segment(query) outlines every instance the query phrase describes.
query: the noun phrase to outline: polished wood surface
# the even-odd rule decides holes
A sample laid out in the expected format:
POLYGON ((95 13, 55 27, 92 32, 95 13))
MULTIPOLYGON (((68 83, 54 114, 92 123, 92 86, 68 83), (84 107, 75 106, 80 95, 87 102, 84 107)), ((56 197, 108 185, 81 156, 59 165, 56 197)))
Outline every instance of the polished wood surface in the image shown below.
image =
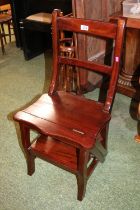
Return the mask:
POLYGON ((14 117, 15 121, 19 122, 20 127, 22 144, 27 160, 28 175, 32 175, 35 170, 35 158, 38 157, 68 171, 76 175, 78 188, 77 198, 81 201, 84 197, 86 191, 86 187, 88 179, 94 170, 96 165, 99 161, 103 162, 107 153, 107 144, 108 128, 111 117, 111 111, 115 95, 120 63, 124 32, 125 21, 120 19, 117 23, 109 23, 98 21, 79 19, 69 16, 62 16, 61 10, 54 10, 52 18, 53 53, 53 72, 48 93, 44 94, 34 103, 25 109, 16 113, 14 117), (108 78, 108 89, 105 101, 86 99, 81 93, 80 88, 76 90, 78 94, 58 89, 61 82, 59 78, 61 70, 67 71, 67 65, 71 71, 76 71, 78 78, 79 76, 79 67, 87 71, 98 72, 108 78), (112 65, 106 66, 108 65, 86 60, 83 60, 78 57, 76 41, 75 33, 99 37, 101 38, 114 40, 114 50, 112 56, 112 65), (73 56, 62 53, 62 49, 69 47, 64 45, 65 37, 64 35, 68 32, 73 33, 73 46, 74 52, 73 56), (35 140, 30 139, 30 130, 35 130, 38 134, 35 140))

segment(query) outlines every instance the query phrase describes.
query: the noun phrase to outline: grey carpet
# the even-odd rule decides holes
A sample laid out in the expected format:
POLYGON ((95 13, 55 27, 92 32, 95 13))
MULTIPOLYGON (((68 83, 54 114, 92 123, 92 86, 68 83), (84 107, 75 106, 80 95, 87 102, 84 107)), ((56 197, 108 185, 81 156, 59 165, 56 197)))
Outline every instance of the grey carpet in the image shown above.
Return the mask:
MULTIPOLYGON (((40 94, 47 89, 49 81, 51 69, 51 52, 46 52, 46 59, 41 55, 29 61, 25 61, 21 50, 16 48, 14 43, 6 46, 6 55, 0 55, 0 210, 75 210, 140 210, 140 144, 136 143, 133 138, 136 133, 137 122, 132 119, 129 114, 130 98, 119 94, 116 95, 115 101, 112 113, 112 120, 110 124, 108 146, 109 152, 104 163, 98 165, 88 182, 86 196, 82 202, 76 201, 77 189, 75 176, 46 162, 39 159, 36 160, 36 173, 31 177, 26 174, 26 164, 24 156, 21 150, 12 116, 14 112, 24 106, 40 94)), ((93 97, 92 92, 87 95, 93 97)))

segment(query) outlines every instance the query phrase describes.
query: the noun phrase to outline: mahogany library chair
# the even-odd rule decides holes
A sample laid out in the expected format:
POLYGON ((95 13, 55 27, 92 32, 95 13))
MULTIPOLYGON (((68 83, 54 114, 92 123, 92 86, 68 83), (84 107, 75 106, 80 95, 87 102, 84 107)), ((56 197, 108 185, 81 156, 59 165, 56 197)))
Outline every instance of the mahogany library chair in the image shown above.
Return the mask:
POLYGON ((68 16, 61 16, 61 12, 58 10, 54 10, 52 17, 52 28, 53 50, 53 72, 48 93, 43 94, 38 100, 27 108, 21 111, 18 111, 14 116, 14 120, 19 123, 21 134, 21 139, 24 151, 26 155, 28 175, 32 175, 35 170, 35 158, 37 157, 42 159, 76 175, 78 188, 78 192, 77 199, 81 201, 85 194, 87 182, 95 167, 98 162, 103 162, 107 153, 107 140, 109 124, 111 117, 111 110, 116 91, 116 87, 119 71, 124 32, 125 24, 124 20, 120 19, 115 23, 81 19, 68 16), (112 39, 114 48, 112 56, 112 61, 111 65, 106 65, 92 61, 82 60, 76 55, 77 47, 75 47, 75 52, 73 56, 68 56, 64 53, 62 53, 62 41, 61 33, 69 32, 68 31, 73 33, 75 38, 79 34, 84 34, 95 37, 99 37, 105 39, 112 39), (94 71, 109 77, 109 82, 107 96, 104 103, 88 98, 81 94, 79 89, 77 93, 61 90, 59 88, 59 82, 62 82, 59 78, 61 70, 66 70, 68 65, 72 72, 74 69, 79 77, 79 68, 88 71, 94 71), (33 130, 39 134, 32 140, 30 133, 33 130))

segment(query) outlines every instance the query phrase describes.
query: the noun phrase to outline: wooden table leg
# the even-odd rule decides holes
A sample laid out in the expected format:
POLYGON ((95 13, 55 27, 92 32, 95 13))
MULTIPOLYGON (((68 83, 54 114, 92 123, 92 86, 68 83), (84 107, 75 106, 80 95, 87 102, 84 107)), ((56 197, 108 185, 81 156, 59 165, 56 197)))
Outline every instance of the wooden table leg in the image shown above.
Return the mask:
POLYGON ((139 101, 138 112, 138 133, 134 138, 136 142, 140 143, 140 103, 139 101))
POLYGON ((126 31, 125 42, 124 51, 123 64, 122 69, 119 76, 118 85, 118 92, 119 92, 130 97, 135 99, 139 101, 140 90, 139 85, 140 67, 140 52, 139 48, 140 42, 139 36, 140 38, 140 31, 139 29, 131 28, 127 28, 126 31))

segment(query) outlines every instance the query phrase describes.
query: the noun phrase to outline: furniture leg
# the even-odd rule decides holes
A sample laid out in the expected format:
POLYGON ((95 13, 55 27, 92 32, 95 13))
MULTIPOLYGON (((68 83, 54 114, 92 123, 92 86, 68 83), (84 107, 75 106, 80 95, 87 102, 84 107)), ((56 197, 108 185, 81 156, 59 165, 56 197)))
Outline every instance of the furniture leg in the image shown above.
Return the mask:
POLYGON ((35 157, 31 154, 29 149, 31 144, 30 141, 30 129, 26 126, 22 124, 20 124, 21 136, 22 143, 24 151, 26 156, 27 166, 27 174, 31 176, 35 171, 35 157))
POLYGON ((31 176, 32 176, 32 175, 35 171, 35 157, 30 154, 27 158, 27 174, 31 176))
POLYGON ((139 100, 139 97, 137 93, 139 92, 139 68, 140 62, 139 58, 140 56, 140 52, 139 48, 140 42, 139 38, 140 34, 140 30, 135 28, 127 28, 126 30, 126 34, 124 50, 123 66, 119 76, 118 85, 118 92, 128 96, 137 100, 139 100))
POLYGON ((1 30, 0 32, 0 39, 2 51, 2 52, 4 55, 5 51, 3 39, 3 35, 1 34, 1 30))
POLYGON ((87 171, 88 155, 89 155, 87 151, 81 150, 80 149, 78 160, 78 173, 76 177, 77 177, 78 192, 77 197, 78 200, 82 201, 85 195, 87 182, 87 171))
POLYGON ((1 29, 4 39, 5 44, 7 44, 5 33, 4 26, 2 22, 1 24, 1 29))
POLYGON ((102 143, 105 149, 107 150, 107 146, 108 134, 109 125, 105 125, 107 126, 102 130, 101 135, 103 140, 102 143))
POLYGON ((10 29, 11 22, 8 21, 7 26, 8 24, 8 28, 9 38, 9 42, 11 42, 11 27, 10 29))
POLYGON ((138 113, 138 127, 137 125, 138 129, 138 133, 134 138, 136 142, 140 143, 140 104, 139 102, 138 113))

